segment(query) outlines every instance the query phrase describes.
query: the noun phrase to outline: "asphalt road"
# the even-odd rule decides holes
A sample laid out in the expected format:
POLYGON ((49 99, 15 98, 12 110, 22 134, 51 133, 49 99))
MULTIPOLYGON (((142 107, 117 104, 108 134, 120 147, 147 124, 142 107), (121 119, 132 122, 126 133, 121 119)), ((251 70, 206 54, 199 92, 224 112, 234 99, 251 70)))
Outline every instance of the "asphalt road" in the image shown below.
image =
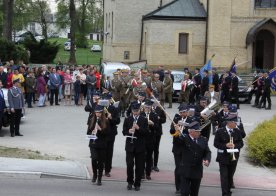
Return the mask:
MULTIPOLYGON (((29 179, 1 178, 0 176, 0 195, 3 196, 67 196, 110 196, 128 196, 132 195, 139 196, 174 196, 174 188, 172 185, 162 184, 156 184, 142 183, 140 192, 126 190, 126 183, 120 182, 103 182, 103 186, 92 185, 90 181, 86 180, 75 180, 53 179, 29 179)), ((233 195, 242 196, 275 196, 275 191, 247 190, 249 189, 233 189, 233 195)), ((220 188, 212 187, 202 187, 200 188, 200 192, 199 196, 217 196, 221 195, 220 188)))

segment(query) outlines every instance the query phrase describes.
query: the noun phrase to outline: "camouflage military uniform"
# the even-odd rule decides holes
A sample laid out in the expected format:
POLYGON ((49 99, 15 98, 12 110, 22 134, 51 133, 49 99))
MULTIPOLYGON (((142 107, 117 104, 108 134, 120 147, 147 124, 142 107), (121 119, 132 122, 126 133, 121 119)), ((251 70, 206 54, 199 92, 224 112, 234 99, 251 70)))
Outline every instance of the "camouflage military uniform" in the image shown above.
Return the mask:
POLYGON ((115 76, 114 79, 111 80, 111 87, 112 95, 113 99, 117 102, 118 101, 120 101, 120 91, 122 87, 121 82, 118 77, 115 76))
POLYGON ((120 100, 122 114, 124 117, 124 113, 128 107, 129 103, 129 99, 130 91, 132 91, 130 84, 130 77, 128 76, 121 76, 121 92, 120 90, 121 102, 120 100))
POLYGON ((163 107, 164 103, 164 92, 163 83, 159 80, 157 81, 152 81, 151 84, 151 88, 155 97, 158 99, 159 99, 160 102, 163 107))
POLYGON ((172 106, 172 99, 173 87, 173 83, 171 78, 169 74, 165 74, 165 77, 163 83, 164 88, 165 98, 168 98, 169 106, 170 109, 172 106))

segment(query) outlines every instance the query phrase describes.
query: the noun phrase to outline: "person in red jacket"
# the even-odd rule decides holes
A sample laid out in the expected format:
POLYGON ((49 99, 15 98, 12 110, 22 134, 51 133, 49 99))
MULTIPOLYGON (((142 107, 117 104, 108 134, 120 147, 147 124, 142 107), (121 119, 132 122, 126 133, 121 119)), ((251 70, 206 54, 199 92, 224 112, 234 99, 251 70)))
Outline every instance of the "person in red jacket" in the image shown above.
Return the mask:
POLYGON ((92 68, 94 69, 94 71, 96 79, 96 89, 99 90, 100 90, 101 86, 100 85, 101 76, 99 72, 98 72, 96 67, 92 68))

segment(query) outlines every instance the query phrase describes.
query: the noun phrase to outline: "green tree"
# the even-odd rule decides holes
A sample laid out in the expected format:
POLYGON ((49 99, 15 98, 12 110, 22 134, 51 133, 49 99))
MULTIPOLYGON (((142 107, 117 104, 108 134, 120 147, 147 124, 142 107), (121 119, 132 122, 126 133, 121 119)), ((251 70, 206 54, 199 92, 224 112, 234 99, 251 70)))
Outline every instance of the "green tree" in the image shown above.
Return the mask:
POLYGON ((75 47, 75 40, 76 24, 76 19, 77 21, 76 15, 76 11, 75 2, 74 0, 70 0, 69 8, 70 24, 70 36, 71 42, 70 55, 68 63, 72 65, 76 64, 75 47))
POLYGON ((12 40, 12 29, 13 15, 14 11, 13 13, 14 0, 3 0, 3 14, 4 12, 3 19, 3 38, 10 41, 12 40))

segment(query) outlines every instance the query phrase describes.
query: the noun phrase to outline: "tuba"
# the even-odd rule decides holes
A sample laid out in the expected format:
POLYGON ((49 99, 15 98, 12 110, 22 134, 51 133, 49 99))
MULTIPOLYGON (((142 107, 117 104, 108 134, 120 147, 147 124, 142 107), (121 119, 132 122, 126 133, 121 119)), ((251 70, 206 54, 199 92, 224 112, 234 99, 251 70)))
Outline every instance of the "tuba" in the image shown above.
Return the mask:
POLYGON ((200 112, 201 115, 206 115, 207 117, 207 119, 206 120, 202 118, 201 119, 201 125, 200 129, 202 129, 209 125, 211 122, 210 117, 211 119, 212 114, 211 114, 214 110, 214 108, 216 108, 218 104, 216 100, 213 100, 205 109, 200 112))

